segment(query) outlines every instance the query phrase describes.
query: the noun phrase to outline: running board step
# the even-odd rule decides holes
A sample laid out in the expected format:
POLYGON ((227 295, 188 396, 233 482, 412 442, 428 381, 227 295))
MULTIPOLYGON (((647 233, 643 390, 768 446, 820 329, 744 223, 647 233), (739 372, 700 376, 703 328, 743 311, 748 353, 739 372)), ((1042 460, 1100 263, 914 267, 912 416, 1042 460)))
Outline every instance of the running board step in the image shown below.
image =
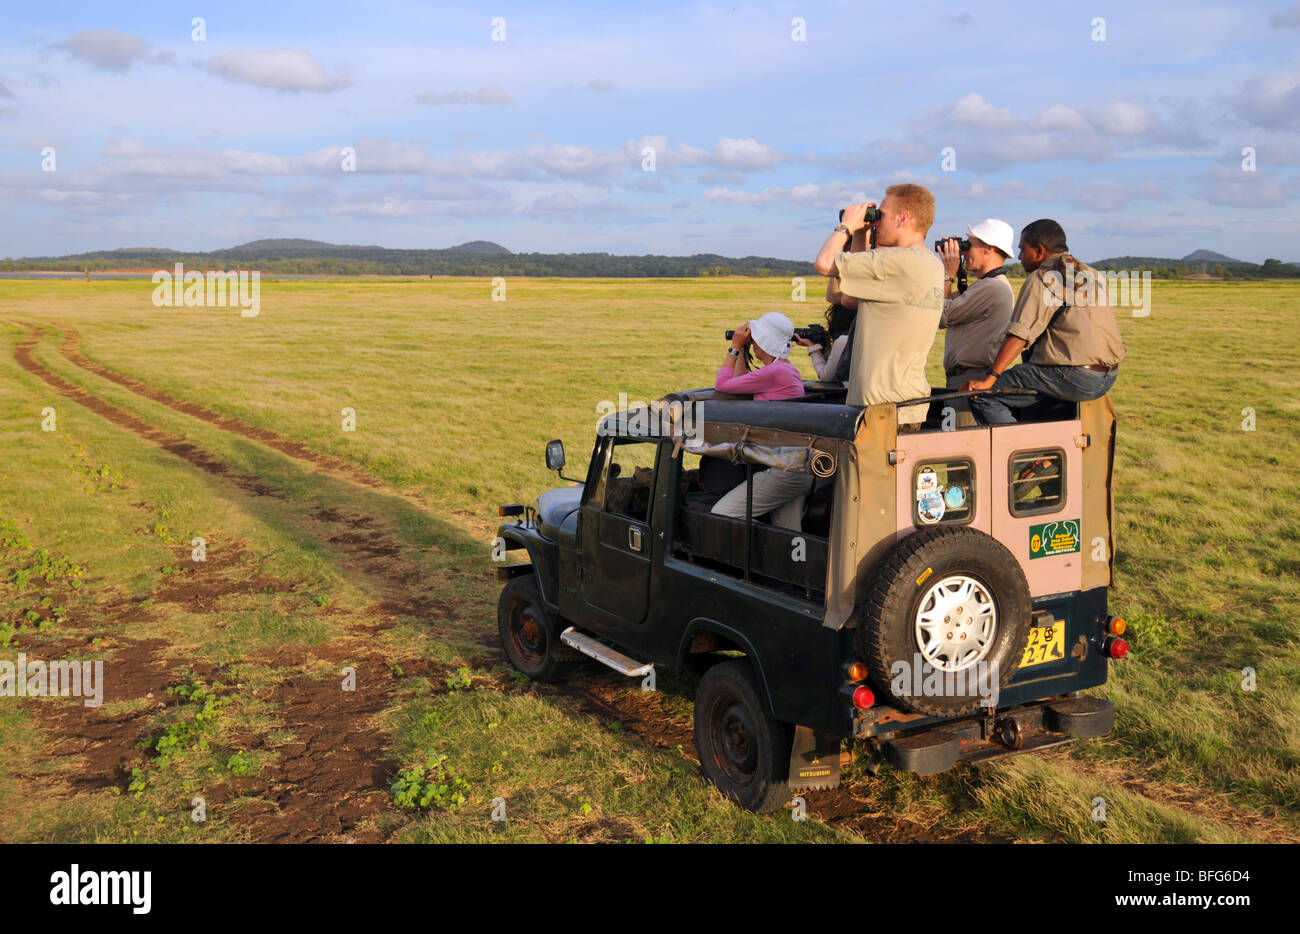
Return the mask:
POLYGON ((634 659, 577 630, 572 626, 561 632, 561 641, 567 645, 628 677, 641 676, 653 671, 653 663, 639 663, 634 659))

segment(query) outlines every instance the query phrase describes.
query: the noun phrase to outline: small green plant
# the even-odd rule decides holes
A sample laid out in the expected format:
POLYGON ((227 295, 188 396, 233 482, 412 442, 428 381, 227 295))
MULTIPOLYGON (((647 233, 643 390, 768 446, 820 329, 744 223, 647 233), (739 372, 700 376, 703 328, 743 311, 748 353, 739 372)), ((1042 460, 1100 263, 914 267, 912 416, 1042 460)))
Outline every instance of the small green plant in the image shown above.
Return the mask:
POLYGON ((454 770, 446 764, 447 755, 434 754, 428 757, 424 765, 400 770, 390 790, 395 806, 410 810, 453 810, 467 801, 471 786, 466 780, 454 774, 454 770))
POLYGON ((151 744, 157 754, 157 764, 164 766, 177 756, 192 748, 203 750, 208 748, 208 734, 222 707, 222 701, 199 684, 191 683, 167 689, 169 693, 174 694, 186 704, 192 704, 198 707, 191 718, 183 718, 172 724, 151 744))
POLYGON ((330 599, 328 594, 318 594, 313 599, 314 604, 321 608, 327 607, 330 599))
POLYGON ((471 670, 467 667, 461 666, 455 673, 446 679, 448 690, 452 692, 463 689, 467 689, 472 685, 471 670))
POLYGON ((1155 652, 1170 648, 1179 641, 1181 634, 1166 617, 1143 613, 1128 614, 1128 627, 1125 637, 1144 652, 1155 652))
POLYGON ((242 750, 231 755, 227 761, 227 769, 233 776, 244 776, 249 774, 252 770, 254 764, 250 755, 242 750))

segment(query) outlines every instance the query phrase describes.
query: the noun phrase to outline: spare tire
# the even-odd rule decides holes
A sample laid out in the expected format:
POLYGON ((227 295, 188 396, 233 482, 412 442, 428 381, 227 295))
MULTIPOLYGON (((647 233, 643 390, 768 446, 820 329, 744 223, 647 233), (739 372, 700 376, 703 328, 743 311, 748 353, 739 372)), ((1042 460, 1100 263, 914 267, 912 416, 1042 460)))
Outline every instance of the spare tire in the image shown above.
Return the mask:
POLYGON ((968 527, 948 527, 919 531, 900 542, 883 560, 870 587, 855 638, 856 649, 867 662, 872 682, 904 709, 933 716, 957 716, 975 712, 998 692, 1014 675, 1023 656, 1031 619, 1030 593, 1020 564, 1007 548, 987 534, 968 527))

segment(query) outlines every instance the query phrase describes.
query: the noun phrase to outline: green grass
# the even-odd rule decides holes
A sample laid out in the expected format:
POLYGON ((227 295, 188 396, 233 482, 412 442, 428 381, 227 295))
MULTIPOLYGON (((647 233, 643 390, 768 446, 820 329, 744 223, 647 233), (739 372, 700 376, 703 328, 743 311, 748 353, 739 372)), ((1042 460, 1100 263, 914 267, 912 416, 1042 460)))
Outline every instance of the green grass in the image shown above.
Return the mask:
MULTIPOLYGON (((231 690, 208 751, 186 750, 138 797, 106 790, 26 806, 31 777, 20 764, 0 767, 0 839, 204 839, 245 833, 230 809, 217 808, 203 829, 176 824, 190 785, 200 788, 247 748, 246 735, 283 729, 266 694, 287 676, 272 660, 277 652, 327 653, 338 644, 379 651, 401 668, 420 658, 447 668, 431 678, 404 677, 396 705, 374 722, 388 727, 395 768, 413 768, 441 754, 472 787, 463 806, 414 812, 391 808, 377 821, 407 840, 769 840, 842 838, 822 823, 751 817, 722 800, 681 758, 603 725, 563 697, 511 687, 483 690, 474 661, 494 639, 496 582, 488 559, 497 502, 527 502, 558 481, 542 464, 545 441, 564 438, 572 476, 585 468, 601 400, 652 399, 672 389, 710 384, 723 350, 721 330, 774 309, 803 324, 819 319, 821 303, 792 306, 786 280, 511 280, 507 303, 493 303, 486 279, 265 282, 259 318, 224 309, 154 309, 148 282, 0 282, 0 318, 76 327, 86 356, 180 398, 241 418, 361 467, 382 484, 364 489, 141 397, 67 363, 52 331, 36 352, 42 363, 102 398, 282 491, 280 498, 250 497, 86 411, 18 367, 10 354, 22 331, 4 328, 0 430, 6 443, 0 511, 31 545, 86 569, 80 590, 4 589, 0 620, 13 620, 46 591, 89 636, 165 639, 173 655, 214 669, 231 690), (413 555, 411 569, 439 608, 358 642, 355 626, 371 624, 392 589, 326 536, 312 514, 323 508, 369 518, 413 555), (272 592, 224 595, 207 610, 155 601, 146 620, 96 624, 98 607, 160 593, 189 564, 189 541, 203 535, 213 557, 238 549, 249 572, 273 582, 272 592), (60 431, 40 432, 41 407, 56 407, 60 431), (494 798, 505 798, 508 821, 489 819, 494 798), (342 431, 343 407, 356 409, 357 431, 342 431)), ((976 823, 994 833, 1034 840, 1157 841, 1300 837, 1300 653, 1292 609, 1300 598, 1300 526, 1298 334, 1291 324, 1300 284, 1156 283, 1151 317, 1119 321, 1129 352, 1112 397, 1119 413, 1115 611, 1129 618, 1134 652, 1101 692, 1117 701, 1118 725, 1111 737, 933 780, 853 773, 847 785, 875 807, 951 829, 976 823), (1089 817, 1096 795, 1109 802, 1104 826, 1089 817), (1244 668, 1255 670, 1255 690, 1242 689, 1244 668), (1254 411, 1255 431, 1242 431, 1245 408, 1254 411)), ((66 780, 76 764, 41 759, 43 726, 30 707, 0 702, 0 755, 66 780)), ((664 710, 688 718, 689 702, 666 695, 664 710)), ((277 755, 248 752, 252 775, 277 755)), ((932 352, 930 374, 937 382, 942 338, 932 352)), ((168 727, 158 713, 151 736, 168 727)))

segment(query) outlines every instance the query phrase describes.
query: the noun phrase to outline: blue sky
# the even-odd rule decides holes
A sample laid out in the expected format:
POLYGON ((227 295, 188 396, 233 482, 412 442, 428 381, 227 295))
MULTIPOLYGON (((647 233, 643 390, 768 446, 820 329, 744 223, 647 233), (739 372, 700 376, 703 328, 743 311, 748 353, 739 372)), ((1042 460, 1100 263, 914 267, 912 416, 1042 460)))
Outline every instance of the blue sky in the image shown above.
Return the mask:
POLYGON ((1204 247, 1244 259, 1300 261, 1300 2, 1177 2, 909 3, 652 4, 611 9, 597 4, 496 4, 456 9, 404 3, 192 3, 8 5, 0 28, 0 197, 6 214, 0 256, 53 255, 134 245, 206 250, 274 236, 415 249, 487 238, 516 251, 758 255, 810 259, 845 202, 880 195, 896 180, 926 183, 938 197, 935 237, 992 215, 1019 227, 1040 216, 1057 218, 1084 259, 1127 254, 1177 256, 1204 247), (493 17, 504 19, 504 41, 493 41, 493 17), (205 41, 193 40, 195 16, 204 19, 205 41), (355 171, 344 171, 345 147, 355 149, 355 171), (654 149, 654 172, 643 171, 645 148, 654 149), (1242 170, 1245 147, 1254 151, 1254 171, 1242 170))

